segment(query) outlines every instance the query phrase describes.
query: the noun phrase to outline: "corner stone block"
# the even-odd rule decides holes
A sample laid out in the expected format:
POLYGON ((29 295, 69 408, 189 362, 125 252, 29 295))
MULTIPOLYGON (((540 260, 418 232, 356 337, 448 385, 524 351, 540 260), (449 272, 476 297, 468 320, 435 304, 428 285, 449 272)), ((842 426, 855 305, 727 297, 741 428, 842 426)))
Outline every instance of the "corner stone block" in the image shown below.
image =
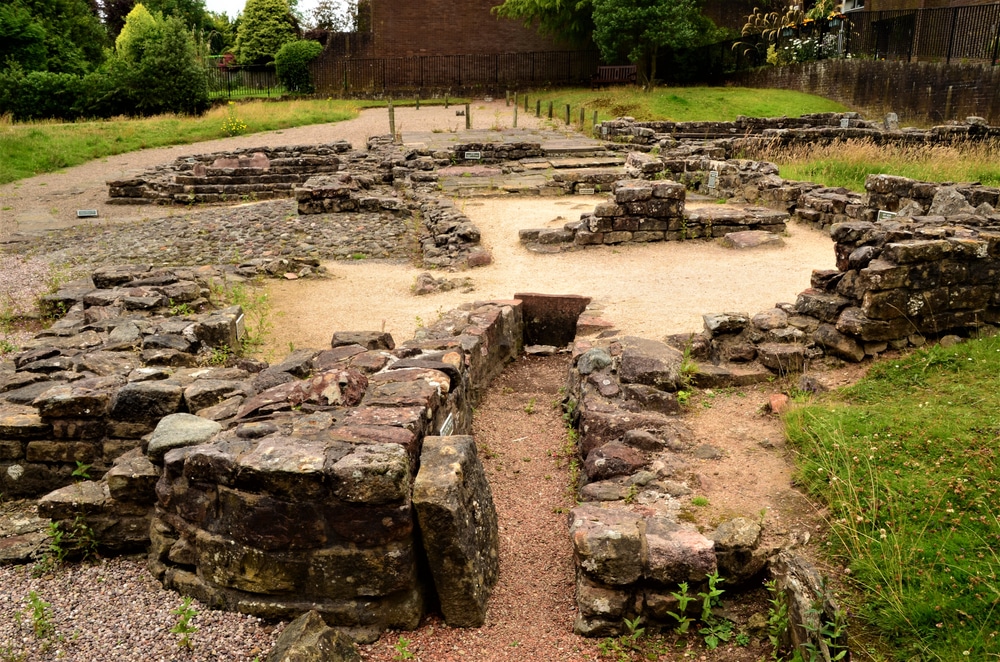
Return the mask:
POLYGON ((695 529, 664 519, 653 517, 646 521, 645 540, 648 552, 643 573, 649 578, 665 584, 703 580, 717 569, 717 563, 713 541, 703 536, 695 529))
POLYGON ((485 622, 487 602, 499 575, 499 542, 497 517, 488 482, 478 457, 474 440, 469 436, 428 437, 424 440, 420 469, 413 485, 413 502, 416 510, 426 552, 446 623, 453 627, 479 627, 485 622))
POLYGON ((129 422, 146 421, 157 421, 163 417, 177 412, 180 407, 182 392, 180 385, 164 383, 159 381, 145 381, 128 383, 118 391, 111 405, 111 418, 116 420, 129 422))
POLYGON ((307 565, 300 559, 286 554, 271 554, 259 549, 239 544, 234 541, 199 530, 196 534, 195 543, 198 572, 207 581, 217 586, 233 588, 252 593, 286 593, 303 588, 307 565))
POLYGON ((335 462, 326 470, 333 480, 335 496, 348 502, 363 503, 375 505, 404 501, 410 496, 411 470, 406 450, 397 444, 374 444, 357 447, 354 451, 335 462))
POLYGON ((591 579, 609 586, 623 586, 637 581, 642 575, 642 538, 640 532, 641 516, 630 511, 612 508, 603 508, 595 504, 584 504, 572 510, 570 516, 570 533, 574 548, 574 555, 578 566, 591 579))
POLYGON ((358 599, 383 597, 411 589, 418 584, 417 565, 412 541, 406 541, 370 549, 358 549, 353 547, 332 547, 313 552, 309 557, 307 578, 308 592, 322 599, 358 599))
POLYGON ((345 634, 326 625, 322 617, 315 611, 309 611, 296 619, 285 628, 266 659, 266 662, 361 662, 360 654, 354 642, 345 634))
POLYGON ((80 515, 91 515, 103 512, 105 505, 110 497, 106 483, 101 483, 93 481, 83 481, 56 490, 42 497, 38 503, 38 514, 42 517, 54 520, 68 520, 80 515))
POLYGON ((635 337, 627 336, 621 340, 622 351, 618 373, 622 383, 643 384, 669 391, 676 391, 681 381, 680 369, 683 359, 682 352, 661 342, 635 337))

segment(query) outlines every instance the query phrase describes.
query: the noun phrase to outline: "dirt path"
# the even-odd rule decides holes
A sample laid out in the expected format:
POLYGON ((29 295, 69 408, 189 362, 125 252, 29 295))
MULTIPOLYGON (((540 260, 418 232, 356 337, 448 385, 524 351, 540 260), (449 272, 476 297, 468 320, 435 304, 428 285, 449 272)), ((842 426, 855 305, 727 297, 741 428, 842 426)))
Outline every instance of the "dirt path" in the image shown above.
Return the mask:
POLYGON ((572 635, 572 625, 575 614, 574 573, 571 544, 566 532, 566 512, 572 503, 568 495, 568 465, 561 455, 566 437, 560 409, 552 406, 560 400, 559 387, 566 381, 567 357, 539 358, 523 357, 494 381, 476 411, 474 423, 475 440, 491 486, 498 515, 500 539, 500 577, 489 603, 486 625, 477 629, 449 629, 437 616, 429 617, 418 631, 387 636, 363 650, 365 660, 387 662, 393 659, 401 637, 409 640, 408 650, 423 662, 476 661, 544 662, 596 660, 597 642, 572 635))
MULTIPOLYGON (((55 172, 0 185, 0 236, 7 232, 44 230, 68 227, 81 223, 113 223, 163 217, 185 212, 183 207, 107 205, 107 181, 141 173, 145 169, 170 162, 179 157, 243 148, 326 143, 346 140, 359 150, 364 150, 368 137, 389 133, 387 109, 369 109, 361 112, 357 118, 342 122, 305 126, 175 146, 142 150, 104 158, 55 172), (99 215, 97 221, 82 221, 75 216, 78 209, 96 209, 99 215)), ((419 110, 412 108, 396 108, 396 126, 404 133, 436 130, 464 132, 465 118, 455 116, 455 107, 424 106, 419 110)), ((473 128, 510 127, 513 122, 513 108, 500 101, 488 102, 480 101, 472 104, 473 128)), ((523 113, 518 116, 518 126, 529 129, 538 128, 542 121, 523 113)))

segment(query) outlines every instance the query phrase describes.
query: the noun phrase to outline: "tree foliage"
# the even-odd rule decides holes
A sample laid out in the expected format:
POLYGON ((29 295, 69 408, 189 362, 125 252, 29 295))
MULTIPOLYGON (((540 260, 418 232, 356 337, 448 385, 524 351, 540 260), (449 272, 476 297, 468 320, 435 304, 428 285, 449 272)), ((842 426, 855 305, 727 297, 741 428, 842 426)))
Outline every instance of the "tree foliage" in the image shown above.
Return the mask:
POLYGON ((271 61, 283 44, 297 39, 299 35, 298 23, 291 12, 287 0, 247 0, 238 30, 236 48, 238 61, 242 64, 263 64, 271 61))
POLYGON ((79 74, 89 71, 102 62, 104 48, 107 43, 106 34, 87 0, 9 0, 0 4, 0 70, 12 62, 27 70, 43 70, 79 74))
POLYGON ((701 14, 698 0, 593 0, 594 42, 601 51, 602 59, 610 63, 623 57, 636 64, 642 81, 647 88, 654 83, 656 74, 656 62, 661 48, 683 49, 699 45, 711 39, 715 32, 714 24, 701 14))
POLYGON ((314 89, 308 64, 318 57, 324 48, 319 42, 308 40, 300 40, 284 43, 275 56, 276 76, 289 92, 312 93, 314 89))
POLYGON ((310 14, 311 23, 312 27, 333 32, 352 32, 357 28, 358 0, 320 0, 310 14))
POLYGON ((594 29, 592 0, 507 0, 492 10, 499 17, 523 21, 526 27, 537 26, 541 32, 571 43, 584 43, 588 41, 594 29))
POLYGON ((47 50, 45 46, 46 33, 43 27, 37 23, 26 9, 17 5, 0 5, 0 69, 16 64, 26 71, 45 70, 47 62, 47 50))

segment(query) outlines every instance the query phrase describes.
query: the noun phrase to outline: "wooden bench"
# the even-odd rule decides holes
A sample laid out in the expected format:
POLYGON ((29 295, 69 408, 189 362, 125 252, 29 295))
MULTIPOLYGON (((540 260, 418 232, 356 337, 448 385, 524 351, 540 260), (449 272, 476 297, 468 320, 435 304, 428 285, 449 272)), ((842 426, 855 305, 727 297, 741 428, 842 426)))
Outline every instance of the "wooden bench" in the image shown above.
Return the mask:
POLYGON ((618 65, 614 66, 599 66, 596 75, 592 77, 591 81, 592 89, 605 85, 614 85, 635 84, 637 80, 637 67, 634 65, 618 65))

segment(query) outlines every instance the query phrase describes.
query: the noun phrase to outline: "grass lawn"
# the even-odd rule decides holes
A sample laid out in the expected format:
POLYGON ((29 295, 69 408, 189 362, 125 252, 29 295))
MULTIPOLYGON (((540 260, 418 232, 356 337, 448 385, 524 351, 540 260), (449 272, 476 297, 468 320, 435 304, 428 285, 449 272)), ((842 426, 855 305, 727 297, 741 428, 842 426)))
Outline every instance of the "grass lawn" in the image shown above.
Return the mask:
POLYGON ((829 505, 829 551, 846 568, 861 597, 850 609, 874 627, 884 649, 900 660, 983 660, 1000 658, 1000 506, 996 505, 1000 482, 997 440, 1000 435, 1000 337, 991 337, 946 348, 935 346, 874 365, 867 378, 846 390, 793 410, 786 418, 788 436, 799 452, 799 480, 815 497, 829 505))
POLYGON ((570 88, 538 93, 528 93, 530 110, 535 110, 535 100, 542 100, 542 113, 547 113, 548 102, 553 101, 555 117, 565 118, 565 104, 571 104, 573 118, 578 118, 581 105, 586 110, 588 123, 592 118, 593 111, 598 111, 598 121, 630 115, 640 121, 655 120, 688 121, 734 121, 739 115, 760 117, 791 116, 821 112, 843 112, 849 110, 845 106, 825 98, 794 91, 729 87, 682 87, 658 88, 649 94, 636 87, 618 87, 601 90, 570 88))
MULTIPOLYGON (((122 118, 105 121, 9 123, 0 116, 0 184, 80 164, 90 160, 146 148, 189 143, 227 137, 222 125, 228 116, 228 105, 216 107, 199 117, 168 115, 137 119, 122 118)), ((355 117, 361 108, 385 105, 385 102, 340 100, 293 100, 276 102, 256 100, 234 105, 236 114, 248 127, 247 134, 299 126, 340 121, 355 117)), ((399 105, 412 105, 415 100, 395 102, 399 105)), ((425 104, 443 103, 443 100, 420 101, 425 104)), ((464 103, 463 99, 454 99, 454 103, 464 103)))

